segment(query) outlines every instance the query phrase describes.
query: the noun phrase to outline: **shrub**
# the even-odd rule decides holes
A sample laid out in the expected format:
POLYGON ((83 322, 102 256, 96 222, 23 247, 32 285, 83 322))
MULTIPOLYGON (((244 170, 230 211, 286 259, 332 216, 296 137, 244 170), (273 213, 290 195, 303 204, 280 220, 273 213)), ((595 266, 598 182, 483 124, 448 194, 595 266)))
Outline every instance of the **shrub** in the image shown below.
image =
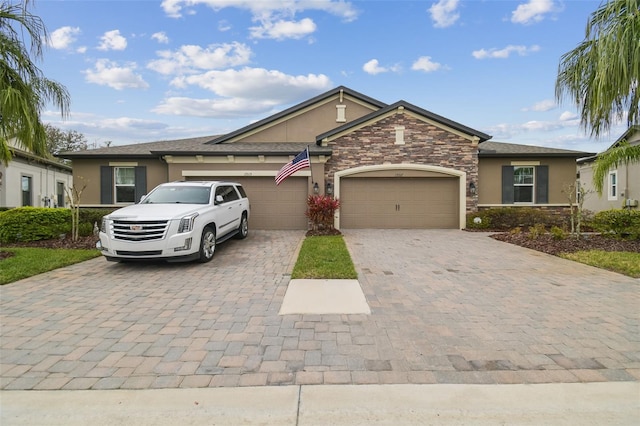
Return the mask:
POLYGON ((63 209, 28 207, 21 207, 5 211, 0 213, 0 243, 7 243, 20 241, 25 242, 50 239, 59 237, 60 234, 68 234, 71 230, 71 211, 68 209, 63 209))
POLYGON ((500 208, 493 208, 467 214, 467 228, 472 229, 489 229, 499 231, 507 231, 516 227, 532 227, 539 223, 543 224, 547 227, 556 226, 562 226, 567 218, 563 217, 538 208, 522 207, 504 207, 500 208), (476 218, 480 219, 479 224, 476 218))
POLYGON ((550 230, 551 235, 554 240, 562 240, 566 239, 567 235, 567 233, 564 229, 557 226, 553 226, 550 230))
POLYGON ((101 223, 102 217, 109 214, 115 210, 114 208, 81 208, 79 211, 79 235, 84 236, 91 235, 95 223, 99 227, 101 223))
POLYGON ((313 230, 326 230, 333 229, 334 221, 334 215, 340 205, 339 200, 329 196, 323 195, 310 195, 307 200, 307 207, 306 216, 310 219, 313 230))
POLYGON ((539 223, 529 227, 529 238, 532 239, 536 239, 545 234, 546 230, 544 224, 539 223))
POLYGON ((617 238, 640 239, 640 211, 627 209, 614 209, 598 212, 591 223, 595 229, 604 234, 610 234, 617 238))

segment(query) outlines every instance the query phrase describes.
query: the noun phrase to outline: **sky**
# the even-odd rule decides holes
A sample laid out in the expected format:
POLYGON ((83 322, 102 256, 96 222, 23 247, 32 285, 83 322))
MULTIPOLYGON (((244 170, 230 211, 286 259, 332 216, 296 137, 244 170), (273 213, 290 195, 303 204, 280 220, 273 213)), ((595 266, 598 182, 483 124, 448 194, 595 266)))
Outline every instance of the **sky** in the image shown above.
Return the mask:
POLYGON ((388 104, 402 100, 492 136, 493 141, 594 152, 603 151, 627 129, 623 122, 596 141, 580 127, 577 107, 567 99, 555 102, 555 81, 561 56, 576 47, 584 38, 587 20, 600 4, 600 0, 380 0, 358 1, 336 0, 75 0, 35 0, 31 12, 41 17, 50 35, 43 59, 38 64, 46 76, 66 86, 71 96, 71 115, 63 121, 55 109, 46 110, 42 120, 64 130, 74 130, 84 134, 91 146, 118 145, 224 134, 248 125, 341 85, 388 104))

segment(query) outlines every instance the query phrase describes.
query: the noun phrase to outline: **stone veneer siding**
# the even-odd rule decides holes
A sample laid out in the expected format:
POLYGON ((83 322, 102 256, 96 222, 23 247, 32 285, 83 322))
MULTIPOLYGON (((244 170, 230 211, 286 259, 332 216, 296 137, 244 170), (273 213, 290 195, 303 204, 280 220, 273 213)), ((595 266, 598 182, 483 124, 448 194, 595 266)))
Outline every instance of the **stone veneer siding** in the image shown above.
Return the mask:
MULTIPOLYGON (((333 177, 336 172, 362 166, 388 164, 409 164, 432 165, 464 171, 467 175, 467 182, 473 181, 478 187, 478 165, 477 146, 469 140, 413 117, 405 113, 391 116, 341 137, 331 141, 327 145, 332 148, 333 153, 325 168, 325 180, 333 183, 333 177), (404 126, 404 144, 395 145, 395 126, 404 126)), ((477 196, 470 196, 467 187, 466 208, 467 212, 477 210, 477 196)), ((467 186, 466 182, 460 184, 467 186)))

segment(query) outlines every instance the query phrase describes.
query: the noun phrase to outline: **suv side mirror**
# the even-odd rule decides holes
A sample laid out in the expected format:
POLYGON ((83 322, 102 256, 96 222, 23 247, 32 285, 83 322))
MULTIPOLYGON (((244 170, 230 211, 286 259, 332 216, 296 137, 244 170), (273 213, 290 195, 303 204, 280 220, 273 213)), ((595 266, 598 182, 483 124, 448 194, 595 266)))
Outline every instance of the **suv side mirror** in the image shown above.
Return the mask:
POLYGON ((215 203, 216 205, 221 204, 224 202, 224 199, 222 195, 216 195, 215 198, 215 203))

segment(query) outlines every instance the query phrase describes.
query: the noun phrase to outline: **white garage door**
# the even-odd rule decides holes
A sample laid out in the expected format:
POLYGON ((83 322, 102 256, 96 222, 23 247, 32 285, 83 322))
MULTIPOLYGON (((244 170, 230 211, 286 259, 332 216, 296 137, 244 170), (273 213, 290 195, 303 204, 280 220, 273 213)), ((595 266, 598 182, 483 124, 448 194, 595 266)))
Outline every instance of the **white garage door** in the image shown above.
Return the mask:
POLYGON ((363 178, 349 177, 341 179, 341 197, 340 220, 341 228, 410 229, 448 228, 455 229, 459 228, 459 177, 401 178, 363 178))

